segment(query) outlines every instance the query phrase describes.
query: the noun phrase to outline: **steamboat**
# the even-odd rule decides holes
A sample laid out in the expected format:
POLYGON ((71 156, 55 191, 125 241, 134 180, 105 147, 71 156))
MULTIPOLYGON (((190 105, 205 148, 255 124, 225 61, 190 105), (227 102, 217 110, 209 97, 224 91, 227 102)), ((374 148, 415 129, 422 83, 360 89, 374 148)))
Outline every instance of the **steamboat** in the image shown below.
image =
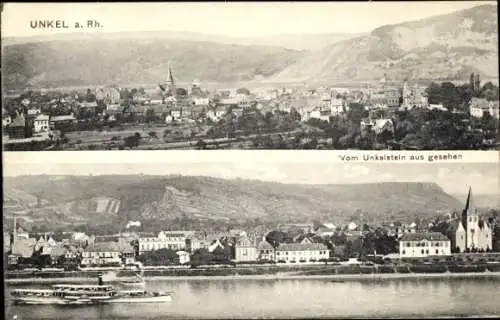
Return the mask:
POLYGON ((172 300, 172 292, 152 292, 145 290, 123 290, 112 285, 105 285, 102 279, 102 275, 99 275, 99 282, 97 285, 79 284, 59 284, 55 285, 50 289, 16 289, 11 292, 14 304, 44 304, 67 305, 85 305, 114 303, 155 303, 168 302, 172 300))

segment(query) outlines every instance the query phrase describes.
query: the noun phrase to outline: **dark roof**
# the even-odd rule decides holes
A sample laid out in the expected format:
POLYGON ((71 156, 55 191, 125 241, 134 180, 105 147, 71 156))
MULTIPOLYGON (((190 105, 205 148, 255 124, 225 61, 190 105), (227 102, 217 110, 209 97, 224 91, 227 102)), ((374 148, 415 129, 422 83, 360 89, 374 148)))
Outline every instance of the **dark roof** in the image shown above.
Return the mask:
POLYGON ((278 246, 278 251, 302 251, 323 250, 328 250, 328 249, 324 244, 316 243, 307 244, 297 243, 283 243, 278 246))
POLYGON ((421 241, 425 240, 430 241, 449 241, 448 237, 439 232, 428 232, 426 233, 408 233, 404 235, 403 236, 400 241, 421 241))

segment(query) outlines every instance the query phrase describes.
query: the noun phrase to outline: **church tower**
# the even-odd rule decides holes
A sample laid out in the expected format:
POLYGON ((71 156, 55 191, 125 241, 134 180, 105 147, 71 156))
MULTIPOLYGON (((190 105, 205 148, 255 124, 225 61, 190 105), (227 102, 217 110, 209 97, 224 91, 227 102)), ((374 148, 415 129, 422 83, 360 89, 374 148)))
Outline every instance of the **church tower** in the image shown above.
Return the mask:
POLYGON ((474 248, 478 248, 480 240, 480 233, 481 231, 479 225, 479 217, 476 209, 474 204, 472 191, 470 186, 467 198, 466 203, 462 216, 462 222, 466 230, 466 248, 470 249, 474 248))
POLYGON ((170 66, 169 67, 168 74, 166 84, 167 88, 167 92, 169 92, 171 96, 174 96, 175 94, 175 82, 173 76, 172 70, 170 66))

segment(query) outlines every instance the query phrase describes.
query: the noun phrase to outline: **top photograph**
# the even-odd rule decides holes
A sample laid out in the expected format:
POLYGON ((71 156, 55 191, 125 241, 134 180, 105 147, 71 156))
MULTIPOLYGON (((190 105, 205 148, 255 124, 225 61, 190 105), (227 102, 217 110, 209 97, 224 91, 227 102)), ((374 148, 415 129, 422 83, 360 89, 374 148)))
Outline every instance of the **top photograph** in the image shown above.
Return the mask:
POLYGON ((438 1, 402 2, 369 2, 199 3, 9 3, 2 6, 1 32, 2 94, 2 143, 4 151, 173 150, 260 149, 385 150, 500 150, 499 106, 498 10, 496 1, 438 1))

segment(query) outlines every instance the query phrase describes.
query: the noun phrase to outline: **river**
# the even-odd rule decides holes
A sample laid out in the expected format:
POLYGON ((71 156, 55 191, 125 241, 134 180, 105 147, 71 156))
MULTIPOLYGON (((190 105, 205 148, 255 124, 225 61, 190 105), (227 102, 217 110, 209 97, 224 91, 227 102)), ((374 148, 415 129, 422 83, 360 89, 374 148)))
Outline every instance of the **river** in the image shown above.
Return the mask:
MULTIPOLYGON (((78 307, 58 306, 30 306, 12 305, 7 295, 6 300, 6 319, 13 319, 15 314, 19 320, 36 319, 173 319, 208 318, 212 319, 235 318, 299 318, 378 317, 382 318, 395 317, 455 317, 500 315, 500 278, 455 279, 451 278, 419 279, 394 279, 335 282, 330 279, 251 279, 238 278, 218 279, 158 279, 147 281, 149 291, 174 291, 173 301, 160 304, 119 304, 78 307)), ((37 285, 8 285, 7 289, 28 287, 47 288, 49 284, 37 285)))

